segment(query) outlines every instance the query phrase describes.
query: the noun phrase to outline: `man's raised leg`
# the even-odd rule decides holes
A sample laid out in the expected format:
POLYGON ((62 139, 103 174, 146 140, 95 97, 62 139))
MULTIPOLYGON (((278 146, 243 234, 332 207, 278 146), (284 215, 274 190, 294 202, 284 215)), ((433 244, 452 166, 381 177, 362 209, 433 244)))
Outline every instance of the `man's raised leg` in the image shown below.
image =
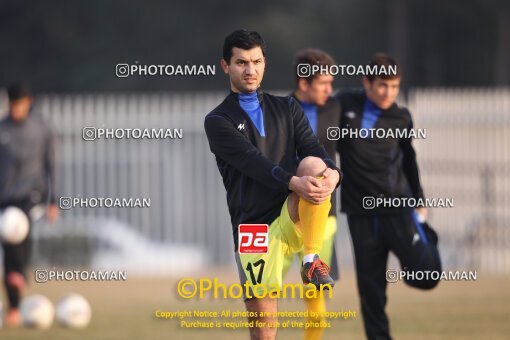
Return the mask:
POLYGON ((297 170, 296 177, 311 177, 310 181, 310 185, 316 187, 318 199, 313 202, 294 193, 290 195, 288 202, 289 214, 294 223, 299 223, 302 233, 304 250, 303 265, 301 269, 301 275, 304 283, 313 283, 319 290, 321 284, 325 284, 334 285, 334 281, 329 275, 329 269, 327 265, 319 259, 319 254, 322 246, 327 219, 331 208, 330 194, 325 197, 320 197, 321 185, 321 178, 328 167, 321 159, 314 157, 306 157, 300 163, 297 170))

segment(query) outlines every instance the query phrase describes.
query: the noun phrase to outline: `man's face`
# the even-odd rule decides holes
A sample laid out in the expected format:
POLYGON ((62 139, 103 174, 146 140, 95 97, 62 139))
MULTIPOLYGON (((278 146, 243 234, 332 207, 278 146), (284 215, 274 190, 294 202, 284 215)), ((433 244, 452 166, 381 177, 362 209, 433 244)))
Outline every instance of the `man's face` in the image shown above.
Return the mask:
POLYGON ((27 96, 27 97, 20 98, 15 100, 12 100, 9 104, 9 108, 10 114, 13 120, 17 121, 21 121, 25 119, 27 116, 32 104, 32 98, 27 96))
POLYGON ((377 77, 371 82, 364 76, 363 81, 364 88, 367 96, 377 106, 382 109, 388 109, 395 101, 398 95, 400 86, 400 78, 390 79, 382 79, 377 77))
POLYGON ((246 93, 256 91, 262 82, 265 66, 265 59, 260 47, 255 47, 249 50, 245 50, 240 48, 234 47, 232 50, 232 56, 229 65, 223 58, 221 61, 221 66, 225 73, 229 75, 232 91, 239 93, 246 93))
POLYGON ((305 79, 299 79, 298 84, 298 88, 302 95, 304 101, 313 104, 320 106, 324 106, 333 91, 333 84, 334 76, 327 74, 322 74, 314 77, 310 83, 305 79))

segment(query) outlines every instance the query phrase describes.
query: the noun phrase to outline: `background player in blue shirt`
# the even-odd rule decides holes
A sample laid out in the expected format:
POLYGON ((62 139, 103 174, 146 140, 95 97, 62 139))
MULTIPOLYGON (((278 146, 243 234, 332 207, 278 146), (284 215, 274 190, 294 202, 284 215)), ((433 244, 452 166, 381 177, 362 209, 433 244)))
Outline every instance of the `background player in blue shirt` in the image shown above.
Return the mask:
MULTIPOLYGON (((347 215, 354 250, 357 280, 365 331, 369 339, 390 339, 389 321, 384 309, 386 304, 387 266, 389 251, 393 252, 399 260, 404 271, 441 271, 441 263, 437 247, 437 234, 423 221, 426 217, 426 207, 404 207, 373 206, 374 198, 399 199, 420 199, 424 197, 421 185, 416 157, 411 138, 371 138, 353 137, 349 136, 338 139, 338 148, 345 178, 342 188, 341 208, 347 215)), ((413 128, 412 117, 406 108, 397 106, 396 101, 400 87, 401 76, 398 71, 396 75, 371 75, 363 78, 364 91, 340 93, 338 97, 341 103, 341 116, 340 125, 342 129, 356 129, 409 130, 413 128)), ((376 54, 369 65, 380 67, 398 66, 392 58, 384 54, 376 54)), ((439 281, 431 279, 406 280, 407 284, 420 289, 430 289, 436 286, 439 281)))
MULTIPOLYGON (((305 65, 317 65, 330 66, 335 64, 334 59, 327 53, 318 49, 303 49, 296 54, 294 65, 296 73, 296 87, 292 95, 302 107, 313 131, 323 144, 331 159, 336 161, 337 149, 336 140, 327 139, 327 132, 328 128, 337 126, 340 118, 340 106, 338 101, 331 96, 333 92, 333 75, 326 73, 311 74, 306 76, 299 74, 298 67, 305 65)), ((330 275, 334 280, 338 280, 339 273, 334 241, 337 228, 337 213, 336 194, 331 197, 331 205, 326 226, 320 258, 331 268, 330 275)), ((323 321, 323 314, 326 310, 325 297, 319 295, 315 298, 305 298, 308 310, 315 312, 318 318, 310 318, 306 320, 316 325, 323 321)), ((324 327, 309 327, 305 329, 305 340, 320 339, 324 332, 324 327)), ((288 270, 295 256, 287 255, 284 267, 284 273, 288 270)), ((300 251, 298 259, 302 260, 304 254, 300 251)))

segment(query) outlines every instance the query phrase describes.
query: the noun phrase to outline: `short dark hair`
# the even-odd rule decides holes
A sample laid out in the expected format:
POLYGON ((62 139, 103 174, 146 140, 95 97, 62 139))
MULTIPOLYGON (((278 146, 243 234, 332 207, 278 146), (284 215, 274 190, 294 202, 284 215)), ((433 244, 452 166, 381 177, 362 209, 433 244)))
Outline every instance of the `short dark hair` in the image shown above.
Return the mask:
POLYGON ((27 83, 23 83, 19 82, 21 83, 16 83, 10 84, 7 88, 7 92, 9 101, 14 101, 23 98, 32 96, 31 86, 27 83))
POLYGON ((375 53, 369 63, 369 67, 377 66, 377 70, 383 65, 387 70, 389 66, 390 67, 396 67, 396 74, 378 74, 380 75, 369 74, 366 76, 368 81, 372 82, 378 77, 385 80, 389 80, 394 79, 401 78, 400 68, 396 61, 390 56, 384 53, 375 53))
POLYGON ((247 50, 251 49, 255 47, 260 47, 264 56, 265 56, 266 46, 264 41, 262 37, 259 33, 255 31, 250 31, 241 29, 233 32, 226 37, 224 41, 223 50, 223 58, 229 65, 232 54, 232 49, 235 47, 247 50))
MULTIPOLYGON (((298 51, 295 57, 294 68, 297 72, 297 68, 299 64, 319 65, 323 65, 330 66, 335 65, 335 61, 332 56, 328 53, 322 50, 314 48, 309 48, 298 51)), ((308 83, 311 83, 315 77, 320 74, 312 74, 308 77, 301 77, 296 71, 296 83, 301 79, 306 79, 308 83)))

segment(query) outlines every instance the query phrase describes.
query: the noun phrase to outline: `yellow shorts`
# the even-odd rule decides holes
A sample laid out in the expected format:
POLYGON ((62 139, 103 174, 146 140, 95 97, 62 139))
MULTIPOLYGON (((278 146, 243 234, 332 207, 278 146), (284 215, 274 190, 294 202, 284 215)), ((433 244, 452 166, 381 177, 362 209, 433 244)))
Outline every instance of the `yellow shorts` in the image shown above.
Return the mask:
MULTIPOLYGON (((252 287, 258 284, 265 286, 266 291, 279 290, 283 283, 283 273, 285 258, 301 251, 303 247, 302 234, 290 218, 287 205, 288 198, 282 206, 280 214, 271 224, 269 228, 268 250, 267 253, 240 253, 236 252, 236 260, 242 286, 248 281, 252 287)), ((264 288, 256 287, 258 296, 263 294, 264 288)))

